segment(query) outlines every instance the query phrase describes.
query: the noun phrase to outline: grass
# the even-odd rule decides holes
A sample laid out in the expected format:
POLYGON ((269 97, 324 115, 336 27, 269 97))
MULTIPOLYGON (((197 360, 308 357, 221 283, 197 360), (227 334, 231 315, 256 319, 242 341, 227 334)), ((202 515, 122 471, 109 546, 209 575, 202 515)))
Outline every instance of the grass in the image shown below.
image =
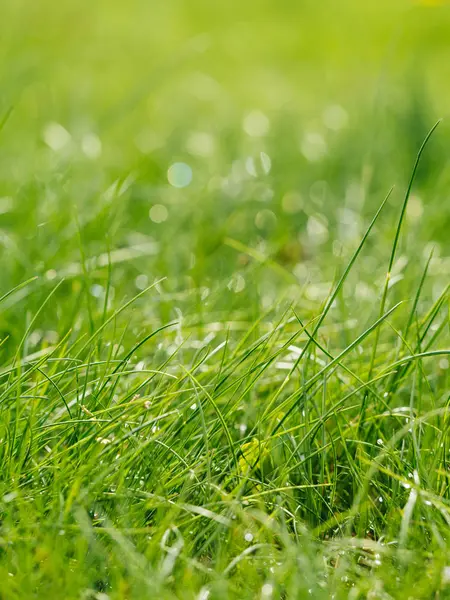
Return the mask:
POLYGON ((231 3, 223 7, 204 2, 60 3, 5 0, 1 22, 0 169, 0 600, 29 598, 124 599, 407 599, 450 599, 449 384, 449 130, 445 115, 450 90, 441 75, 446 64, 449 12, 444 3, 343 3, 337 15, 333 3, 231 3))

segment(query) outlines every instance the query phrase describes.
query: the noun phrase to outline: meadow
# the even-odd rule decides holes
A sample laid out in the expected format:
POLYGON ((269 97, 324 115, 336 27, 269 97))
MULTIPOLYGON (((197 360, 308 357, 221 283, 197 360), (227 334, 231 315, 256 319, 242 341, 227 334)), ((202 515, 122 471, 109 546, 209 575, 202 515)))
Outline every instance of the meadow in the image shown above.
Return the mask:
POLYGON ((449 291, 450 255, 449 4, 438 0, 356 1, 269 0, 217 3, 204 0, 55 1, 1 0, 0 17, 0 600, 42 599, 127 600, 445 599, 450 598, 449 291))

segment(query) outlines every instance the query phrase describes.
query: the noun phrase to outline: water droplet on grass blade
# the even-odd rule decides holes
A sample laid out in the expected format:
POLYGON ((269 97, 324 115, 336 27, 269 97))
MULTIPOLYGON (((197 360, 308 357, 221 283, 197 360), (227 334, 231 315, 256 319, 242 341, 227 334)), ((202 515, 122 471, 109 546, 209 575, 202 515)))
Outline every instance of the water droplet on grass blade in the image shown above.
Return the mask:
POLYGON ((227 287, 232 291, 236 293, 240 293, 244 290, 246 286, 246 282, 243 276, 239 274, 235 274, 232 278, 227 287))
POLYGON ((148 286, 148 279, 147 275, 143 274, 141 274, 136 277, 135 281, 135 285, 137 289, 142 290, 146 289, 148 286))
POLYGON ((205 587, 201 589, 197 597, 197 600, 208 600, 210 597, 210 591, 205 587))
MULTIPOLYGON (((262 599, 266 599, 271 598, 274 590, 273 585, 269 583, 267 583, 262 586, 261 593, 262 599)), ((273 572, 273 567, 272 570, 273 572)))
POLYGON ((104 287, 98 284, 93 284, 90 289, 91 294, 93 297, 100 298, 102 297, 104 293, 104 287))

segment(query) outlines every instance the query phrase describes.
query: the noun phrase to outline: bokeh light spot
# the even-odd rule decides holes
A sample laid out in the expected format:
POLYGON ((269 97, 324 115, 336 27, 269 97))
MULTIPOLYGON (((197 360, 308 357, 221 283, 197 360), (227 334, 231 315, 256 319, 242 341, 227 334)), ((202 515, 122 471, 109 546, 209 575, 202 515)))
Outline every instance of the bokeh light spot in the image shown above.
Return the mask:
POLYGON ((329 105, 324 111, 322 119, 326 127, 332 130, 337 131, 346 127, 348 123, 348 114, 342 106, 338 105, 329 105))
POLYGON ((188 164, 181 162, 176 162, 170 166, 167 173, 167 177, 170 185, 176 188, 182 188, 186 187, 191 183, 193 174, 191 168, 188 164))
POLYGON ((256 110, 251 112, 246 115, 243 121, 243 129, 249 136, 254 137, 262 137, 268 134, 270 127, 270 122, 267 116, 259 110, 256 110))
POLYGON ((163 205, 159 204, 156 204, 150 208, 149 215, 150 219, 155 223, 161 223, 167 220, 168 216, 168 212, 167 208, 163 205))

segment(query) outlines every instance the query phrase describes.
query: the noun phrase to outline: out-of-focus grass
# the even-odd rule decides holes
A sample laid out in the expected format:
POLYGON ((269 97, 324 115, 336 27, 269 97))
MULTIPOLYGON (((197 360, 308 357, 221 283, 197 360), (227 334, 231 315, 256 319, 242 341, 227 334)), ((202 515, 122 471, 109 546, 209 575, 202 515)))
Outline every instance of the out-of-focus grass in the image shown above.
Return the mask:
POLYGON ((2 368, 0 380, 0 598, 262 598, 445 598, 449 591, 448 404, 449 132, 445 119, 450 91, 448 82, 450 7, 443 2, 233 2, 220 4, 202 1, 39 2, 3 0, 0 10, 0 270, 2 299, 0 318, 2 368), (414 160, 424 137, 439 117, 444 117, 423 154, 402 222, 399 218, 414 160), (359 253, 357 248, 391 186, 395 186, 359 253), (394 259, 388 287, 385 279, 391 255, 394 259))

